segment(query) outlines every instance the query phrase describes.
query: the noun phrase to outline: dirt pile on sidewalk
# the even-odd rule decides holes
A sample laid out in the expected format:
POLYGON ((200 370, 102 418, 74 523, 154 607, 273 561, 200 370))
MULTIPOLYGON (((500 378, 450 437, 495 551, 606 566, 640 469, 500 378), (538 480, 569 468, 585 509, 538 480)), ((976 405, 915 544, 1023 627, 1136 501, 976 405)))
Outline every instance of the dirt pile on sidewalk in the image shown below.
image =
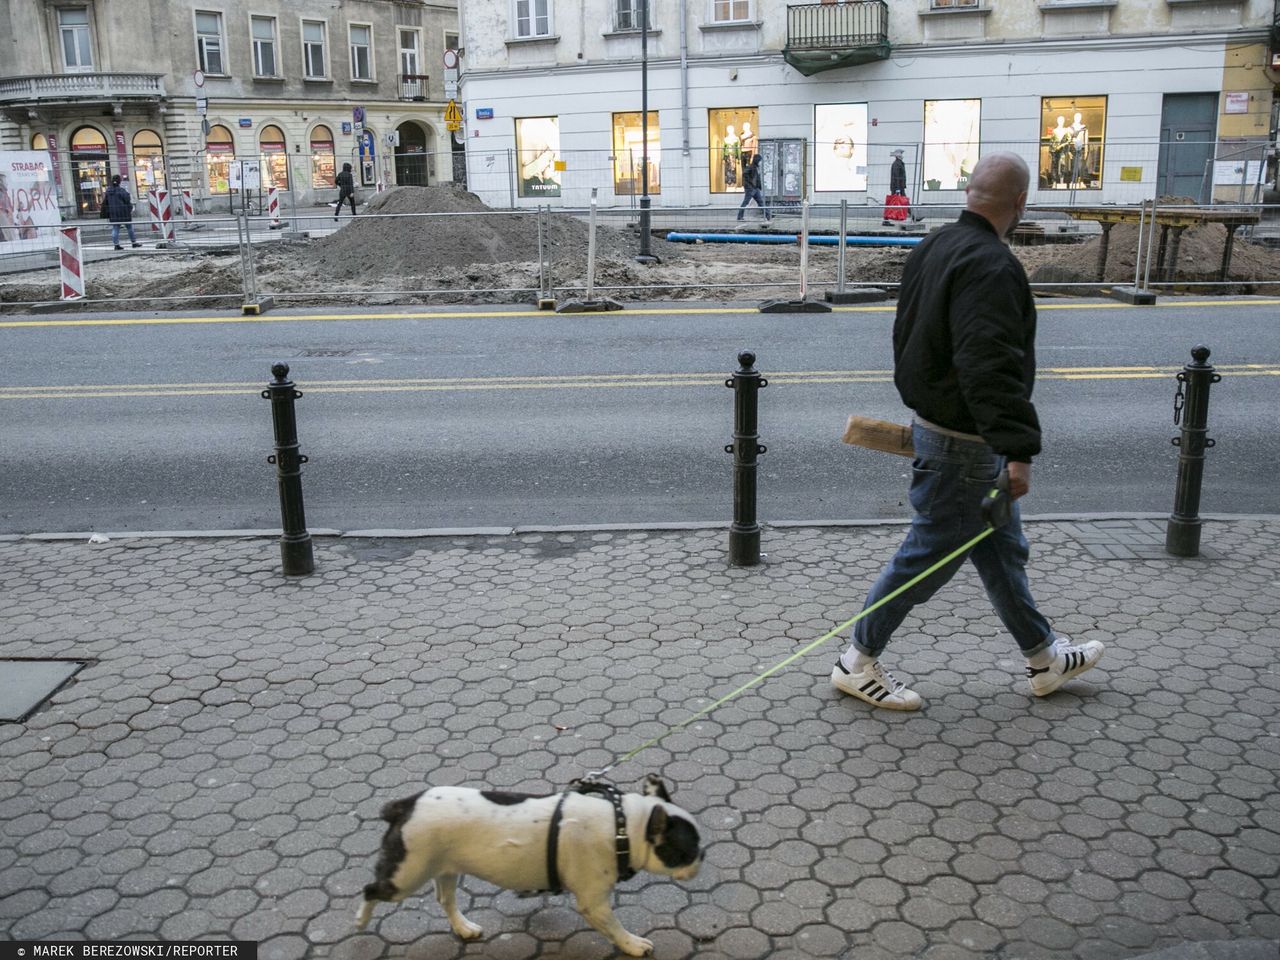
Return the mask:
MULTIPOLYGON (((492 211, 475 195, 451 184, 426 187, 392 188, 370 201, 364 213, 335 233, 315 242, 305 254, 311 268, 320 276, 348 278, 413 275, 466 268, 476 264, 536 263, 538 258, 537 215, 533 212, 492 211)), ((588 241, 588 225, 570 215, 552 214, 549 229, 552 256, 555 260, 585 263, 588 241)), ((600 225, 597 230, 597 251, 600 258, 622 257, 634 252, 636 241, 631 231, 600 225)), ((655 240, 655 244, 666 247, 665 241, 655 240)))

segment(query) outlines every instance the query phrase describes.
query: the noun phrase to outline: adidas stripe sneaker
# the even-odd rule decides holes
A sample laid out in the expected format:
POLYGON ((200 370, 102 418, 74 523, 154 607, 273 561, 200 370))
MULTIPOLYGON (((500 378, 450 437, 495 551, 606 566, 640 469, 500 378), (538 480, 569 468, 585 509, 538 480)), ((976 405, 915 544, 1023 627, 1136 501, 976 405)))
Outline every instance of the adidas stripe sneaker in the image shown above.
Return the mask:
POLYGON ((922 703, 921 697, 883 668, 877 659, 858 672, 850 672, 838 658, 831 674, 831 683, 839 691, 881 708, 908 711, 920 709, 922 703))
POLYGON ((1104 651, 1104 645, 1098 641, 1088 641, 1080 645, 1071 644, 1067 638, 1059 636, 1056 642, 1054 662, 1048 667, 1037 669, 1028 665, 1026 672, 1032 693, 1040 698, 1055 691, 1069 680, 1096 666, 1104 651))

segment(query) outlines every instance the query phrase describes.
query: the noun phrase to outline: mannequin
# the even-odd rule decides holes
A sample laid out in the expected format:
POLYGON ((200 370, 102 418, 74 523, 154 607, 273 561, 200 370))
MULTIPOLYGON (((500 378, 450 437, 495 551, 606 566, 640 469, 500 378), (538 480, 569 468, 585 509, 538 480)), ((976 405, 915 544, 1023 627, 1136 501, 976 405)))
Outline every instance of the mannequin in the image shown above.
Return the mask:
POLYGON ((749 161, 750 157, 757 152, 757 139, 756 134, 752 131, 750 122, 745 120, 742 127, 741 140, 741 149, 743 157, 749 161))
POLYGON ((1073 122, 1070 128, 1072 140, 1072 157, 1071 180, 1073 186, 1078 184, 1084 187, 1083 175, 1087 173, 1088 127, 1083 122, 1081 113, 1077 112, 1073 118, 1073 122))
POLYGON ((1069 178, 1072 135, 1072 130, 1065 125, 1065 116, 1058 116, 1057 121, 1057 126, 1050 131, 1049 142, 1050 159, 1049 174, 1050 186, 1056 187, 1064 185, 1069 178))
POLYGON ((722 144, 722 158, 724 178, 724 184, 726 188, 737 185, 738 180, 737 174, 738 166, 738 161, 741 155, 741 141, 736 133, 734 125, 727 125, 722 144))

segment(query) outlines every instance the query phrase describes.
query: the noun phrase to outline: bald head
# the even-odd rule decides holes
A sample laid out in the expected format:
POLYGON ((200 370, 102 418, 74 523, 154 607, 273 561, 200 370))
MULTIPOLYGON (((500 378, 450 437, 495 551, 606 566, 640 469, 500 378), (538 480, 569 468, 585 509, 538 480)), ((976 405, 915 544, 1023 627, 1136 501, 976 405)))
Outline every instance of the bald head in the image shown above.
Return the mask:
POLYGON ((1022 158, 1012 153, 1001 152, 983 155, 973 169, 966 187, 966 209, 983 216, 1003 235, 1016 226, 1024 211, 1030 179, 1029 169, 1022 158))

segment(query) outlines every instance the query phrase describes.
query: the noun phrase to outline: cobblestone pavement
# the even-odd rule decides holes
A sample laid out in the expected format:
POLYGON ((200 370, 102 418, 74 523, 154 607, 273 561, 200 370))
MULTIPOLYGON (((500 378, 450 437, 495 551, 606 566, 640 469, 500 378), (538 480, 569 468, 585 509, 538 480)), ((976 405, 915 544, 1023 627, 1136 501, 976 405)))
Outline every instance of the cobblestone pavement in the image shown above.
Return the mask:
MULTIPOLYGON (((262 957, 603 958, 613 951, 561 897, 522 899, 468 880, 462 903, 487 936, 466 946, 454 938, 429 892, 396 907, 380 905, 367 932, 353 932, 352 917, 380 840, 379 806, 429 782, 548 792, 638 744, 850 616, 902 533, 898 526, 766 529, 766 566, 728 569, 723 531, 578 532, 399 540, 318 539, 315 576, 284 580, 275 542, 249 539, 0 542, 0 658, 87 658, 89 664, 28 721, 0 725, 0 937, 230 938, 262 941, 262 957)), ((1184 943, 1280 940, 1280 519, 1207 523, 1212 559, 1102 557, 1080 523, 1031 523, 1033 589, 1060 631, 1108 644, 1101 666, 1043 701, 1027 694, 1020 661, 968 569, 905 626, 886 659, 927 698, 920 714, 879 713, 835 693, 826 680, 837 641, 615 771, 621 783, 658 770, 699 818, 710 847, 704 872, 687 885, 641 873, 615 896, 624 925, 655 940, 657 957, 1126 958, 1184 943)))

